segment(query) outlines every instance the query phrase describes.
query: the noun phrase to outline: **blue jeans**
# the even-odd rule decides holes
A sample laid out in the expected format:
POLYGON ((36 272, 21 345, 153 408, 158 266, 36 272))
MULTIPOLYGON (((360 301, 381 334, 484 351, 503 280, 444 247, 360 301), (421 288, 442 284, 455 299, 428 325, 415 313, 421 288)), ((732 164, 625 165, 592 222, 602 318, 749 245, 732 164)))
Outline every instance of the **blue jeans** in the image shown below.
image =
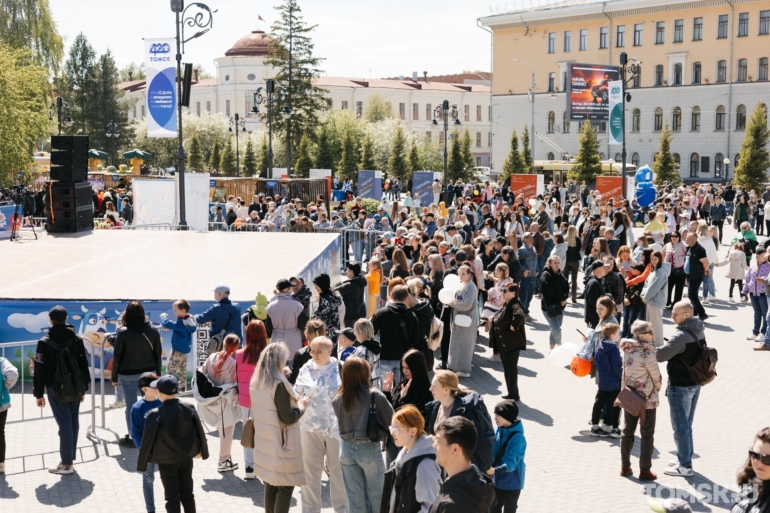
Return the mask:
POLYGON ((752 331, 754 335, 765 334, 767 330, 767 322, 768 304, 766 295, 755 296, 750 294, 749 295, 754 312, 754 323, 752 331))
POLYGON ((644 305, 640 307, 625 306, 624 309, 623 328, 621 336, 623 338, 631 338, 631 325, 637 320, 645 320, 645 309, 644 305))
POLYGON ((530 276, 526 278, 522 277, 520 283, 520 290, 519 294, 520 298, 525 314, 529 315, 529 306, 533 296, 535 288, 536 281, 534 276, 530 276))
POLYGON ((709 268, 712 272, 712 274, 704 276, 702 287, 703 287, 703 298, 710 296, 715 299, 715 284, 713 274, 714 265, 710 263, 709 268))
POLYGON ((147 467, 142 476, 142 488, 146 506, 148 512, 156 512, 154 500, 154 491, 153 486, 155 478, 154 473, 157 471, 155 463, 148 463, 147 467))
POLYGON ((380 443, 359 439, 355 440, 341 440, 340 461, 345 488, 348 500, 348 512, 375 513, 379 511, 383 491, 385 467, 381 452, 380 443))
POLYGON ((550 328, 549 343, 552 348, 556 345, 561 345, 562 336, 562 332, 561 328, 564 316, 562 315, 552 318, 548 316, 547 311, 543 311, 545 319, 548 323, 550 328))
POLYGON ((692 426, 701 386, 699 385, 689 387, 667 386, 667 393, 670 410, 672 428, 674 432, 674 438, 677 449, 677 456, 680 466, 691 468, 693 451, 692 426))
POLYGON ((56 397, 51 387, 47 387, 48 402, 52 410, 53 415, 59 428, 60 450, 61 463, 64 465, 69 465, 73 464, 76 454, 76 450, 79 427, 79 413, 80 401, 78 400, 66 403, 59 402, 56 397))
POLYGON ((138 383, 141 374, 135 374, 131 375, 118 375, 118 385, 123 387, 124 398, 126 403, 125 412, 126 423, 129 434, 130 432, 130 421, 131 409, 138 399, 139 390, 138 383))
POLYGON ((390 360, 380 359, 380 376, 384 379, 387 372, 393 372, 394 376, 394 386, 400 382, 401 374, 401 360, 390 360))
MULTIPOLYGON (((352 241, 354 257, 354 262, 361 263, 362 261, 362 257, 364 250, 364 240, 359 238, 352 241)), ((357 234, 353 235, 357 237, 362 237, 362 235, 357 234)))

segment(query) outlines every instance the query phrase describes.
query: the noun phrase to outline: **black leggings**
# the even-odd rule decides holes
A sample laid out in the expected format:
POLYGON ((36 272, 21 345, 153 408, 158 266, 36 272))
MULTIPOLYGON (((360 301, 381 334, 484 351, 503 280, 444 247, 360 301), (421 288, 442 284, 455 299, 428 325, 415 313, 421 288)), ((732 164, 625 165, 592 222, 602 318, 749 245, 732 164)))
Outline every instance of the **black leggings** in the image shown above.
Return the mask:
POLYGON ((739 290, 739 294, 742 298, 745 295, 742 293, 743 285, 743 280, 737 279, 731 279, 730 281, 729 296, 731 299, 733 296, 733 288, 737 283, 739 290))
POLYGON ((8 411, 7 410, 0 412, 0 463, 5 463, 6 450, 5 431, 5 427, 8 411))
POLYGON ((620 411, 619 407, 614 406, 614 402, 621 390, 607 391, 598 390, 595 398, 595 402, 592 411, 592 416, 591 421, 593 425, 598 425, 600 419, 604 420, 605 427, 611 424, 612 428, 617 429, 619 425, 620 411))
POLYGON ((678 302, 682 299, 683 294, 683 290, 686 278, 685 273, 680 275, 670 275, 668 279, 668 290, 667 305, 671 305, 678 302), (672 302, 672 290, 674 293, 674 297, 672 302))

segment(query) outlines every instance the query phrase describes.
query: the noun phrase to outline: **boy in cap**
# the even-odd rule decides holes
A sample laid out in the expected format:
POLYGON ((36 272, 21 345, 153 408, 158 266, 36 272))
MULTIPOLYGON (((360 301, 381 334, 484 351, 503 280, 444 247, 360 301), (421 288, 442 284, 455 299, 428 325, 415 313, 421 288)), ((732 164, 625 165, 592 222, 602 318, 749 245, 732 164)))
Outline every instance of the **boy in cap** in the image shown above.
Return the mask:
POLYGON ((524 460, 527 445, 523 430, 522 421, 518 418, 519 410, 516 400, 508 399, 500 402, 494 407, 495 420, 497 427, 493 449, 494 460, 487 474, 493 477, 496 502, 490 507, 490 513, 515 512, 521 491, 524 485, 525 473, 526 466, 524 460))
MULTIPOLYGON (((130 417, 130 431, 132 439, 138 449, 140 447, 147 417, 151 411, 161 406, 161 402, 159 398, 157 389, 150 387, 151 383, 158 379, 157 375, 151 372, 144 372, 140 377, 138 381, 138 385, 143 395, 132 407, 130 417)), ((148 513, 155 513, 154 494, 154 475, 156 468, 155 463, 148 463, 146 469, 143 474, 143 493, 148 513)))
POLYGON ((171 513, 180 512, 180 504, 186 513, 196 512, 193 490, 192 470, 194 458, 208 459, 209 453, 205 434, 200 420, 193 406, 182 402, 176 397, 178 390, 178 381, 174 376, 166 375, 150 383, 150 387, 156 389, 162 403, 158 408, 151 410, 147 416, 137 463, 137 470, 143 472, 147 470, 149 462, 158 465, 166 502, 166 511, 171 513))
POLYGON ((174 302, 172 306, 175 320, 171 321, 166 313, 161 313, 161 326, 172 331, 172 351, 167 364, 167 374, 177 375, 182 389, 186 389, 188 356, 192 350, 193 339, 193 335, 197 330, 197 324, 194 319, 189 313, 190 305, 187 300, 181 299, 174 302))

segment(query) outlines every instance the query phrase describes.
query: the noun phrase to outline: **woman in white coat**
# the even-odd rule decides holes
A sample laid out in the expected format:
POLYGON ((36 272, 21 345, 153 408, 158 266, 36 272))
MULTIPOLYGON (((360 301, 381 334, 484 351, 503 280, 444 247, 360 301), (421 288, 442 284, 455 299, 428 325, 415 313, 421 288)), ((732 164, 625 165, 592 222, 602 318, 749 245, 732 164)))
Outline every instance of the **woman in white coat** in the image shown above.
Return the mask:
POLYGON ((708 225, 704 220, 700 220, 696 231, 698 238, 698 242, 706 251, 709 267, 712 273, 705 275, 703 282, 703 298, 702 302, 708 304, 710 295, 713 300, 715 297, 715 285, 713 277, 713 268, 719 261, 717 250, 713 240, 708 233, 708 225))
POLYGON ((448 367, 455 372, 458 377, 470 377, 471 363, 479 325, 479 318, 477 306, 478 288, 474 285, 469 266, 464 264, 456 271, 461 281, 461 285, 454 298, 448 305, 452 310, 452 323, 449 350, 448 367), (465 316, 470 318, 469 325, 465 316), (458 324, 458 316, 462 316, 458 324))

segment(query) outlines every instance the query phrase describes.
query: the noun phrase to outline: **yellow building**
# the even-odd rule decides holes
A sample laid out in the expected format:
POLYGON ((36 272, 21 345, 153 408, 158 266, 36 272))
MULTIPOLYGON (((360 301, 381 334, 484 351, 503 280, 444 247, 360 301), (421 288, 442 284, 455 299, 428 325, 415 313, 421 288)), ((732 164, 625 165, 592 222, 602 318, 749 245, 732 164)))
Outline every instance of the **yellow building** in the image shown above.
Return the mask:
MULTIPOLYGON (((747 117, 758 103, 767 103, 770 93, 768 78, 768 59, 770 55, 770 2, 755 0, 646 0, 618 0, 602 2, 581 2, 572 0, 545 7, 489 16, 478 20, 493 33, 493 77, 492 90, 494 167, 500 169, 507 155, 511 133, 514 128, 519 132, 530 123, 531 107, 527 94, 535 74, 535 130, 549 142, 536 138, 535 159, 559 158, 559 147, 567 153, 576 153, 579 122, 567 119, 566 87, 568 63, 619 64, 620 53, 625 52, 642 63, 640 76, 627 85, 633 101, 626 104, 626 136, 628 161, 638 165, 651 164, 658 147, 659 133, 667 122, 673 132, 672 154, 680 163, 680 173, 684 179, 721 181, 731 175, 744 134, 747 117)), ((597 125, 601 148, 606 158, 620 160, 620 146, 609 146, 605 122, 597 125)))

